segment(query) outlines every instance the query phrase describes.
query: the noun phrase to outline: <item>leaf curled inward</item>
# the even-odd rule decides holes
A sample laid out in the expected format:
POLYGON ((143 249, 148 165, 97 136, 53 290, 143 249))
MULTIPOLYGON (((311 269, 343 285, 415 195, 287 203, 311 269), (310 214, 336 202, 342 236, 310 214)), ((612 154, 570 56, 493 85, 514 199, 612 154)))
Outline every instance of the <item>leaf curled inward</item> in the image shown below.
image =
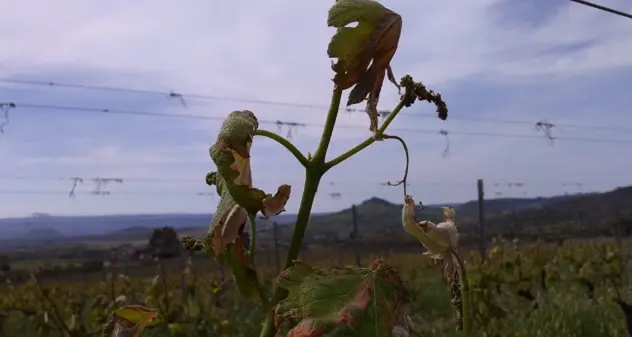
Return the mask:
POLYGON ((278 326, 287 321, 298 322, 288 330, 286 337, 352 336, 389 336, 398 318, 396 314, 407 304, 408 296, 397 272, 380 260, 376 260, 370 268, 348 267, 324 269, 318 269, 296 260, 293 266, 281 273, 277 281, 279 285, 289 291, 289 296, 275 307, 275 321, 278 326))
POLYGON ((274 197, 253 186, 253 182, 250 161, 250 151, 254 134, 258 127, 257 117, 250 111, 232 111, 223 123, 216 142, 210 149, 210 154, 213 161, 217 166, 218 170, 217 174, 207 176, 207 182, 213 182, 217 186, 219 197, 225 197, 227 192, 236 204, 244 208, 248 214, 255 214, 260 211, 266 216, 275 215, 282 211, 289 197, 291 189, 289 185, 282 185, 274 197), (275 206, 267 209, 266 204, 275 206))
POLYGON ((393 75, 390 63, 397 49, 402 28, 402 20, 400 15, 392 11, 375 1, 367 0, 338 0, 330 9, 327 22, 329 26, 337 27, 337 32, 332 38, 328 48, 329 57, 338 59, 331 67, 336 73, 333 80, 337 88, 343 90, 355 85, 349 95, 347 106, 359 103, 368 98, 367 108, 370 118, 370 130, 377 130, 378 115, 377 106, 385 75, 399 89, 398 85, 393 75), (354 22, 358 23, 356 27, 347 27, 354 22))
POLYGON ((264 206, 262 212, 266 218, 272 215, 277 215, 285 211, 285 206, 290 197, 291 191, 291 186, 285 184, 278 187, 277 193, 273 196, 269 195, 264 198, 262 202, 263 206, 264 206))
POLYGON ((218 261, 231 269, 239 290, 244 297, 252 297, 258 295, 259 291, 257 277, 252 261, 251 253, 244 248, 243 232, 248 219, 254 223, 256 214, 260 212, 266 217, 276 215, 284 211, 284 207, 290 197, 291 189, 290 185, 281 185, 274 196, 254 187, 250 161, 253 138, 258 126, 258 121, 255 115, 249 110, 231 112, 224 121, 216 141, 210 148, 210 155, 218 170, 206 175, 206 184, 214 185, 221 199, 208 232, 203 241, 204 250, 214 256, 218 261))

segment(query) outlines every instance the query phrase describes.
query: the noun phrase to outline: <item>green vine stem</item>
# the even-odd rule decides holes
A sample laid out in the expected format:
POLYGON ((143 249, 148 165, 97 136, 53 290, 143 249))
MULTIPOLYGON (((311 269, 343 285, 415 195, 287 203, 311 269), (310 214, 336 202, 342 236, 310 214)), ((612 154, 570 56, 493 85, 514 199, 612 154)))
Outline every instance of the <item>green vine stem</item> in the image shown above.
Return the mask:
POLYGON ((460 252, 457 254, 453 249, 452 254, 457 262, 458 266, 457 270, 461 283, 462 302, 463 322, 463 336, 467 337, 471 336, 471 307, 470 309, 471 301, 471 296, 469 282, 467 277, 467 273, 464 261, 460 252))
POLYGON ((344 153, 328 162, 324 164, 327 171, 328 170, 337 165, 348 159, 359 152, 366 148, 375 142, 385 132, 387 128, 392 122, 398 114, 405 106, 406 101, 402 99, 393 111, 387 117, 382 125, 376 133, 378 137, 372 136, 368 138, 364 141, 353 148, 344 153))
POLYGON ((249 245, 249 252, 251 256, 252 262, 254 265, 254 256, 256 248, 256 221, 255 216, 249 215, 248 219, 249 221, 250 232, 249 245))
MULTIPOLYGON (((254 215, 249 216, 250 232, 249 252, 249 256, 251 260, 252 265, 255 266, 256 271, 255 255, 256 245, 256 219, 254 215)), ((265 290, 261 283, 260 278, 257 283, 258 291, 261 302, 264 308, 269 308, 269 301, 264 290, 265 290)), ((259 275, 258 271, 256 275, 259 275)))
POLYGON ((333 130, 336 122, 339 110, 340 102, 343 90, 339 89, 335 89, 333 93, 329 109, 324 128, 319 145, 318 146, 311 161, 312 165, 316 171, 322 171, 321 175, 325 173, 327 169, 326 170, 325 160, 328 148, 333 134, 333 130))
MULTIPOLYGON (((300 205, 284 268, 289 268, 297 258, 301 247, 311 211, 321 178, 328 170, 337 165, 381 139, 385 131, 399 113, 406 105, 406 100, 402 99, 375 134, 348 151, 328 162, 325 162, 327 152, 333 133, 339 110, 342 90, 335 89, 333 93, 326 121, 319 145, 311 159, 305 158, 295 146, 282 137, 271 132, 260 130, 254 134, 273 139, 288 149, 306 169, 306 178, 300 205)), ((260 337, 274 337, 276 330, 274 323, 274 313, 270 309, 264 321, 260 337)), ((269 304, 271 309, 288 295, 284 289, 276 287, 269 304)))
MULTIPOLYGON (((320 143, 312 159, 310 160, 305 159, 306 175, 302 198, 300 204, 294 229, 288 250, 284 268, 289 268, 293 261, 297 259, 301 247, 317 191, 322 177, 327 170, 324 162, 329 144, 332 136, 341 100, 342 90, 334 90, 332 97, 330 106, 320 143)), ((274 314, 272 310, 269 310, 264 321, 261 332, 260 337, 274 337, 276 330, 274 323, 274 314)), ((270 308, 272 308, 287 296, 287 291, 277 286, 274 290, 270 303, 270 308)), ((296 148, 287 141, 287 144, 282 144, 291 151, 296 148)), ((296 158, 302 160, 295 154, 296 158)))
POLYGON ((283 146, 291 152, 294 156, 301 164, 305 169, 309 165, 309 161, 290 141, 279 135, 273 132, 259 129, 255 131, 255 136, 261 136, 269 138, 277 142, 283 146))

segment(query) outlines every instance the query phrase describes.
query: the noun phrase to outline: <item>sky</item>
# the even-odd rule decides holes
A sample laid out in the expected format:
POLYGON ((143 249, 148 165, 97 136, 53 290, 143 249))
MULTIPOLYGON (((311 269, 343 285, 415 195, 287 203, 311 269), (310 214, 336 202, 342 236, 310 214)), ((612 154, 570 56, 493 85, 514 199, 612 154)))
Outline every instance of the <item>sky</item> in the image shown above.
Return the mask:
MULTIPOLYGON (((28 216, 34 213, 65 215, 195 212, 214 212, 218 199, 204 183, 205 173, 215 169, 207 151, 216 138, 221 121, 186 118, 171 118, 27 107, 33 105, 87 107, 222 118, 234 110, 252 110, 261 121, 261 128, 287 135, 302 152, 313 152, 318 144, 333 86, 327 45, 335 29, 326 26, 327 11, 334 1, 303 1, 273 0, 261 2, 191 0, 186 3, 158 0, 91 2, 76 0, 4 0, 0 20, 0 80, 39 81, 148 90, 165 94, 76 89, 0 82, 0 103, 15 103, 0 139, 0 218, 28 216), (123 179, 98 188, 94 178, 123 179), (275 120, 310 126, 276 127, 275 120), (80 177, 74 198, 69 197, 74 177, 80 177), (167 96, 172 91, 183 94, 184 102, 167 96), (199 99, 192 94, 212 96, 223 99, 199 99), (111 195, 90 195, 95 190, 107 191, 111 195), (260 104, 256 99, 280 104, 260 104)), ((427 204, 467 201, 476 198, 476 179, 484 179, 486 197, 532 197, 607 190, 631 184, 632 138, 629 134, 632 74, 632 21, 565 0, 506 0, 386 1, 381 3, 404 17, 399 48, 391 64, 397 79, 408 73, 445 97, 449 111, 447 122, 436 119, 433 105, 417 103, 397 116, 390 132, 407 140, 411 156, 408 194, 427 204), (553 122, 554 145, 534 125, 539 121, 553 122), (519 120, 526 123, 484 122, 476 119, 519 120)), ((375 196, 401 204, 403 189, 382 184, 402 178, 405 157, 399 143, 386 141, 377 143, 326 173, 313 206, 316 212, 339 210, 375 196)), ((285 149, 268 139, 256 137, 252 149, 253 184, 273 194, 279 184, 290 184, 293 190, 286 211, 296 212, 301 198, 304 170, 285 149)), ((367 114, 341 112, 337 123, 342 126, 335 130, 328 158, 338 155, 370 136, 367 114)), ((396 89, 386 82, 380 98, 380 109, 393 109, 399 100, 396 89)), ((602 4, 632 13, 630 0, 600 0, 602 4)))

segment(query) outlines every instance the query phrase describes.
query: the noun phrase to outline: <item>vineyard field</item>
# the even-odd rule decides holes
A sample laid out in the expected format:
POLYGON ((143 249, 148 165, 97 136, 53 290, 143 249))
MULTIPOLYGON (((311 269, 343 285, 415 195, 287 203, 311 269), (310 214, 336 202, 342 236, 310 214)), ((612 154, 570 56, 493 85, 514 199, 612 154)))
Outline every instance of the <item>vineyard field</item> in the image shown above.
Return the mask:
MULTIPOLYGON (((204 256, 186 257, 154 262, 132 268, 117 263, 105 264, 102 270, 89 273, 40 277, 36 275, 18 282, 6 279, 0 290, 0 319, 2 336, 100 336, 109 315, 115 308, 132 304, 141 304, 158 310, 159 316, 142 336, 199 336, 249 337, 258 335, 264 311, 259 302, 241 300, 228 273, 223 273, 215 262, 204 256)), ((476 336, 584 336, 588 337, 611 336, 629 336, 626 329, 625 300, 632 297, 625 274, 626 264, 623 252, 630 248, 628 242, 618 245, 608 240, 569 242, 559 246, 551 244, 526 244, 497 240, 488 252, 488 259, 483 263, 476 252, 465 252, 471 289, 476 336)), ((400 271, 412 298, 411 319, 419 336, 457 336, 454 326, 454 310, 441 271, 418 252, 363 255, 363 265, 380 256, 400 271)), ((301 259, 315 266, 332 265, 331 256, 336 255, 338 264, 355 264, 353 254, 323 248, 306 253, 301 259)), ((276 270, 262 260, 259 270, 267 288, 271 288, 276 270)))

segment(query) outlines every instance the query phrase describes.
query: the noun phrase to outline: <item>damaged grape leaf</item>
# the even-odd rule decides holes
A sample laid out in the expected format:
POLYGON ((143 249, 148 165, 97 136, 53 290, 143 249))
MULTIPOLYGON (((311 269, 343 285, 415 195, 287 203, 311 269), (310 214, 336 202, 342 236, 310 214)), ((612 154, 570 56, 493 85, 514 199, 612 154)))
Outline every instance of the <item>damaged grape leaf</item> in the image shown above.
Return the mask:
MULTIPOLYGON (((231 112, 224 121, 215 144, 210 148, 210 155, 213 161, 217 165, 218 173, 214 180, 223 180, 225 189, 239 206, 244 207, 249 214, 255 214, 260 211, 266 217, 278 214, 285 211, 284 207, 290 195, 291 189, 289 185, 283 185, 279 187, 276 195, 272 196, 252 186, 252 174, 250 164, 250 150, 254 134, 258 127, 257 117, 249 110, 231 112)), ((218 186, 218 195, 222 196, 222 192, 220 192, 218 186)))
POLYGON ((115 310, 110 316, 106 324, 106 328, 104 333, 110 333, 110 337, 139 337, 144 329, 149 325, 154 318, 158 316, 157 310, 138 305, 130 305, 115 310))
POLYGON ((223 123, 216 142, 210 149, 210 156, 217 166, 218 172, 207 175, 206 180, 207 184, 216 186, 217 192, 221 199, 208 232, 203 241, 204 250, 211 253, 218 261, 231 269, 240 293, 247 298, 259 295, 259 290, 257 276, 252 261, 253 252, 249 252, 245 249, 242 235, 247 221, 250 220, 254 224, 256 213, 261 212, 265 218, 285 211, 284 207, 288 200, 292 189, 289 185, 281 185, 274 196, 252 186, 252 174, 250 164, 250 150, 254 134, 258 127, 257 117, 250 111, 232 111, 223 123))
POLYGON ((398 272, 378 258, 369 268, 351 267, 316 269, 300 261, 295 261, 294 265, 281 273, 277 281, 279 286, 288 290, 289 295, 275 307, 275 324, 279 327, 284 321, 297 322, 287 333, 286 337, 363 336, 390 336, 401 315, 402 309, 407 306, 408 296, 398 272))
MULTIPOLYGON (((246 209, 237 204, 232 197, 225 186, 226 182, 217 174, 215 183, 221 199, 212 221, 211 225, 203 241, 204 250, 212 255, 219 262, 230 269, 240 294, 245 298, 252 298, 259 295, 259 290, 257 274, 253 264, 252 253, 245 249, 242 235, 247 221, 249 217, 246 209)), ((251 221, 254 221, 254 217, 250 217, 251 221)))
POLYGON ((377 131, 378 115, 377 106, 385 75, 399 89, 398 85, 391 70, 390 63, 397 49, 402 27, 402 19, 400 15, 392 11, 375 1, 367 0, 339 0, 330 8, 327 22, 328 26, 337 28, 337 32, 332 38, 327 51, 330 58, 336 58, 338 62, 331 66, 336 73, 333 80, 337 88, 344 90, 356 85, 349 94, 347 106, 359 103, 368 98, 367 108, 370 118, 370 130, 377 131), (349 27, 353 23, 357 23, 357 27, 349 27))

